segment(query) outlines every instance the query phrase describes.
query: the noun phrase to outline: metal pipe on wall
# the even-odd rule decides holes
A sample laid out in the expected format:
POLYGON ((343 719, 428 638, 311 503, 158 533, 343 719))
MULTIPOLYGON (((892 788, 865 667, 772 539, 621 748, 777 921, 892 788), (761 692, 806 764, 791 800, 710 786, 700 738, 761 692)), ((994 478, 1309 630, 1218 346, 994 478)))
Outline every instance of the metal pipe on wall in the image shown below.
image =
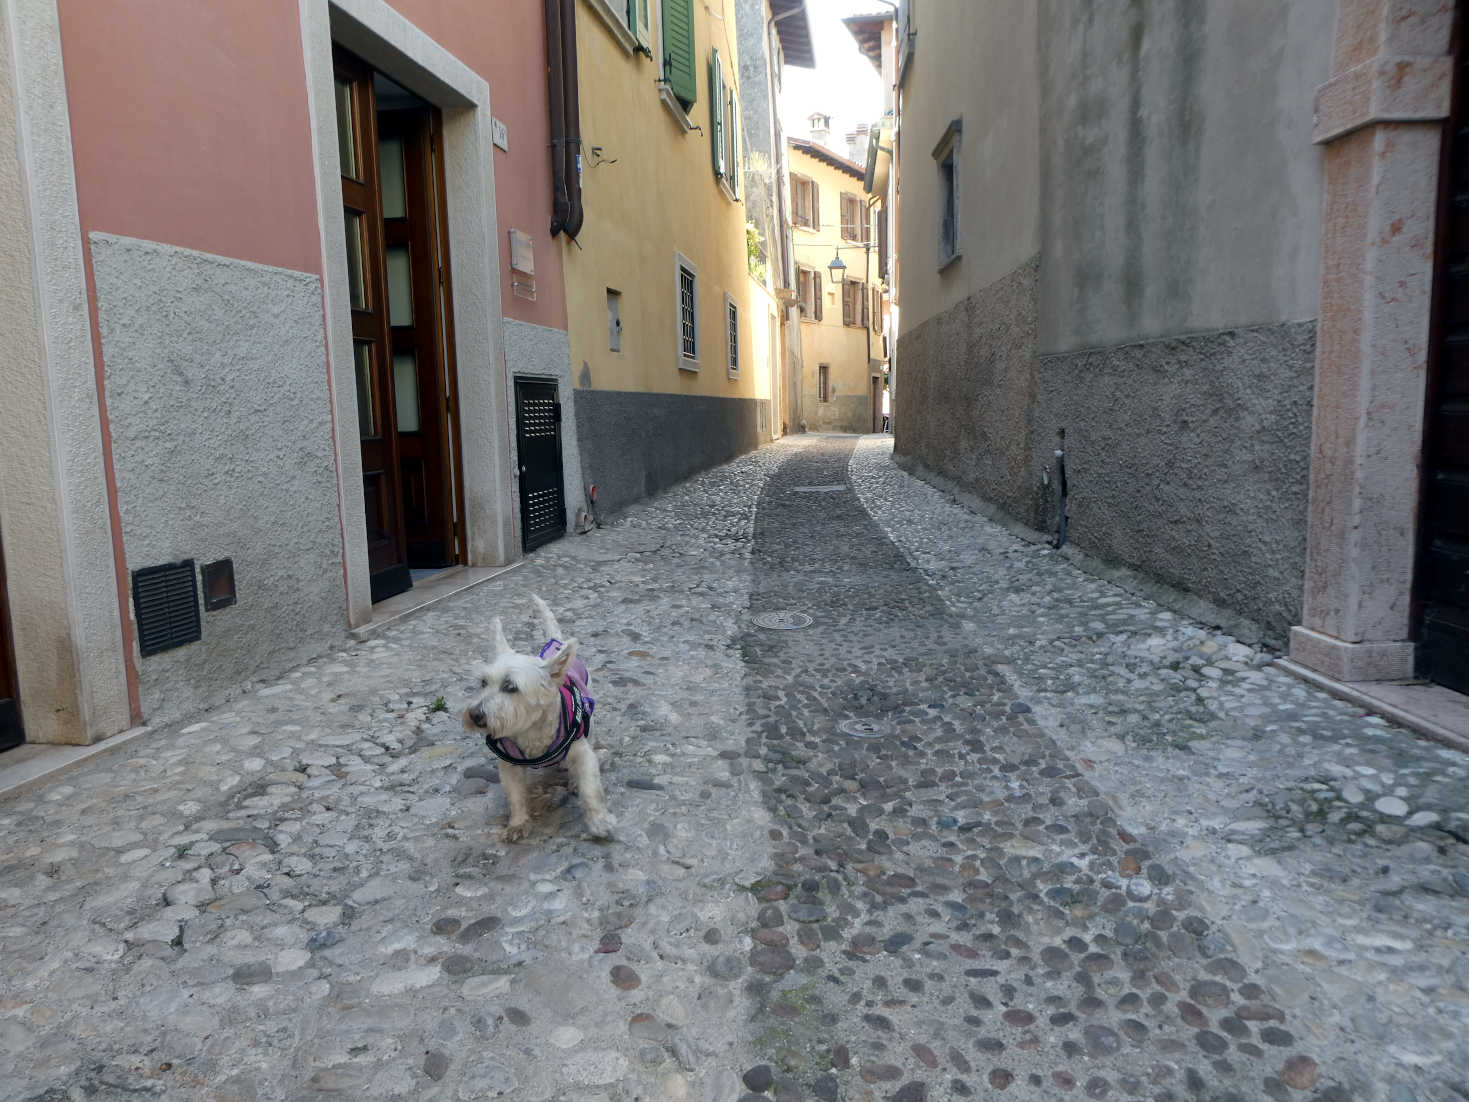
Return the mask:
POLYGON ((565 72, 562 35, 563 7, 560 0, 543 0, 546 32, 547 79, 549 112, 552 179, 552 214, 550 230, 553 237, 565 230, 570 214, 570 203, 566 177, 566 155, 565 72))
POLYGON ((564 117, 565 121, 564 170, 568 200, 568 213, 564 230, 571 239, 576 238, 584 222, 581 182, 581 143, 579 112, 579 74, 577 54, 576 17, 576 0, 561 0, 561 43, 564 117))

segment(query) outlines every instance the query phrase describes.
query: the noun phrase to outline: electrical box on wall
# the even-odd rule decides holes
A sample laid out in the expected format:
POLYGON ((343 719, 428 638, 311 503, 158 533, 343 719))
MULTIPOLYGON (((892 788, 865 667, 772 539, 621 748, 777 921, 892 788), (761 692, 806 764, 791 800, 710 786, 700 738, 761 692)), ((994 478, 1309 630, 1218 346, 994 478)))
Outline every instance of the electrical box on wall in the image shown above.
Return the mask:
POLYGON ((534 256, 533 239, 527 234, 515 228, 508 231, 512 288, 516 296, 532 300, 536 299, 536 288, 534 276, 534 256))

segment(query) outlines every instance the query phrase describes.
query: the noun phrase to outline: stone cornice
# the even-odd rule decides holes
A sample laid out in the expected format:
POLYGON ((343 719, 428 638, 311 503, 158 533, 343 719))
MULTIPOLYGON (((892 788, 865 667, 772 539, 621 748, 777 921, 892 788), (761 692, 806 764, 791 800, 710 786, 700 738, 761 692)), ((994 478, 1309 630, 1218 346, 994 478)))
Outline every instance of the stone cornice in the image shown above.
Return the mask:
POLYGON ((1328 143, 1369 125, 1390 122, 1420 122, 1437 120, 1448 117, 1452 84, 1452 58, 1447 56, 1389 56, 1375 58, 1337 75, 1316 90, 1313 143, 1328 143))

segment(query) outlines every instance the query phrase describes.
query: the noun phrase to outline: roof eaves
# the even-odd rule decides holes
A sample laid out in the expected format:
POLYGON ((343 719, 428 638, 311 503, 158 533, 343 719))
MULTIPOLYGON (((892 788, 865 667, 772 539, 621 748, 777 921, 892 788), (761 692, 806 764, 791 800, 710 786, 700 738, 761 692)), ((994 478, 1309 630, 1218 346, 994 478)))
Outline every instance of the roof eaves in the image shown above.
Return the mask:
POLYGON ((805 0, 769 0, 775 26, 786 64, 800 68, 814 69, 816 65, 812 39, 805 0))

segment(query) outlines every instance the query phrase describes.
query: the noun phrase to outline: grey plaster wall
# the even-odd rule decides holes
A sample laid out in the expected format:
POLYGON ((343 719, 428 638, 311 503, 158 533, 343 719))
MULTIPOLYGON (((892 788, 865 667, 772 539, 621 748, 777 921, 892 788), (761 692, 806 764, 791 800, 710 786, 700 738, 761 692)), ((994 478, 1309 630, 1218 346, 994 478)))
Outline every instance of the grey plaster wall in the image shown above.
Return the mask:
POLYGON ((107 404, 127 570, 178 560, 233 558, 238 604, 202 615, 203 641, 139 660, 144 719, 160 723, 207 706, 243 684, 284 670, 338 641, 346 626, 342 548, 319 280, 314 276, 137 240, 93 233, 90 239, 96 284, 107 404))
POLYGON ((867 433, 872 432, 872 400, 870 394, 837 395, 826 402, 821 402, 816 393, 806 393, 803 408, 806 414, 807 431, 816 432, 867 433))
MULTIPOLYGON (((1249 617, 1277 644, 1300 618, 1304 573, 1315 339, 1315 323, 1303 322, 1201 334, 1038 358, 1035 378, 1033 467, 1038 485, 1041 470, 1053 470, 1057 429, 1064 428, 1069 497, 1069 540, 1090 553, 1143 571, 1249 617)), ((1053 507, 1037 526, 1052 530, 1056 519, 1053 507)))
POLYGON ((765 400, 606 390, 579 389, 576 394, 580 451, 584 481, 598 486, 597 509, 603 518, 694 474, 759 447, 758 413, 765 400))
MULTIPOLYGON (((571 375, 569 337, 565 331, 506 318, 505 335, 507 365, 512 381, 512 418, 513 414, 513 379, 518 376, 556 382, 562 409, 563 488, 568 531, 575 527, 579 514, 585 507, 585 494, 582 477, 576 393, 571 375)), ((517 438, 513 430, 510 434, 514 500, 519 503, 519 466, 517 438)))
POLYGON ((1139 0, 1102 4, 1042 0, 1039 38, 1041 271, 1038 348, 1044 354, 1174 334, 1315 318, 1318 314, 1323 154, 1312 142, 1314 88, 1327 80, 1338 0, 1139 0))
POLYGON ((898 355, 903 383, 895 389, 893 419, 896 452, 964 484, 1028 522, 1035 520, 1030 485, 1032 400, 1037 260, 1033 258, 990 286, 898 336, 898 355))

